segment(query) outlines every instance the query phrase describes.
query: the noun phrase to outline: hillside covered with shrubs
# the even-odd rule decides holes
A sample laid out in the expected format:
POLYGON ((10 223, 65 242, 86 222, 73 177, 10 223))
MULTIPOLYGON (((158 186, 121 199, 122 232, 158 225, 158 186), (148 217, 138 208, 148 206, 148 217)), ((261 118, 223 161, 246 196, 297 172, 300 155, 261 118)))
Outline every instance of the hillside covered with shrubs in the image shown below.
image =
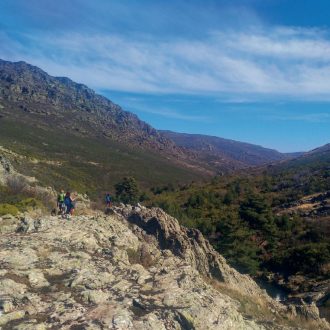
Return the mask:
MULTIPOLYGON (((242 272, 253 274, 273 272, 278 272, 286 276, 300 273, 314 277, 329 278, 330 245, 329 231, 330 212, 319 215, 314 210, 307 215, 299 210, 292 211, 291 205, 299 205, 299 200, 307 196, 321 194, 330 190, 330 153, 316 153, 281 164, 228 177, 219 176, 207 184, 194 183, 175 189, 172 185, 153 188, 148 203, 159 206, 178 219, 186 226, 200 229, 208 238, 219 252, 225 256, 230 263, 242 272)), ((330 201, 322 200, 323 207, 330 201)))

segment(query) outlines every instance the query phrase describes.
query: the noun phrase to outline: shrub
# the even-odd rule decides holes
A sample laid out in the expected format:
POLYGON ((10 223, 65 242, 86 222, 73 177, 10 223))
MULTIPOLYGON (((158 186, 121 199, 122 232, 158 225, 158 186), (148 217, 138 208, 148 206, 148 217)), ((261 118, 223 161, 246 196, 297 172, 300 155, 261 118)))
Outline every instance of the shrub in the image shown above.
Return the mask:
POLYGON ((148 201, 150 200, 150 196, 145 192, 142 192, 139 198, 140 203, 141 202, 148 201))
POLYGON ((289 274, 294 274, 298 272, 303 272, 307 274, 311 273, 316 274, 322 273, 322 268, 329 262, 330 256, 330 245, 326 243, 310 243, 294 247, 284 252, 284 254, 276 260, 278 263, 277 265, 280 269, 282 271, 289 274))
POLYGON ((49 208, 52 208, 56 206, 56 195, 50 190, 46 188, 38 186, 27 186, 24 190, 24 195, 29 196, 31 200, 33 199, 38 201, 42 201, 39 204, 40 207, 43 203, 43 205, 49 208))
POLYGON ((19 210, 15 205, 5 204, 0 204, 0 216, 8 214, 14 215, 14 216, 18 214, 19 210))
POLYGON ((130 248, 126 250, 130 264, 140 264, 145 268, 147 269, 154 265, 156 262, 153 257, 148 250, 143 246, 141 246, 136 250, 130 248))
POLYGON ((138 202, 139 198, 139 191, 136 180, 132 177, 125 177, 122 182, 120 182, 115 185, 116 195, 117 199, 121 202, 125 203, 126 204, 135 204, 138 202))
POLYGON ((6 183, 8 188, 12 193, 17 194, 21 193, 28 187, 28 183, 26 179, 22 176, 17 175, 13 176, 9 176, 7 179, 6 183))
POLYGON ((41 207, 43 206, 42 203, 38 200, 37 200, 34 198, 26 198, 21 201, 16 205, 19 209, 21 211, 26 211, 29 209, 43 208, 41 207))

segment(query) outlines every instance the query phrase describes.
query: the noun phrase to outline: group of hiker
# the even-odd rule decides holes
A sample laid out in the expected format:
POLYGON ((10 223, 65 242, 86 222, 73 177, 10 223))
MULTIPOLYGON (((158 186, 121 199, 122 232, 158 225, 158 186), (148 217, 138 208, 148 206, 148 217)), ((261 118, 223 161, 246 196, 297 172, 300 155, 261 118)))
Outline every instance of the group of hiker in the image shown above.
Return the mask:
POLYGON ((70 192, 64 193, 64 189, 63 191, 62 189, 58 196, 57 201, 57 205, 59 213, 60 214, 65 215, 63 214, 69 215, 73 215, 75 208, 75 204, 76 195, 70 192))
MULTIPOLYGON (((75 210, 77 194, 76 193, 64 192, 64 190, 61 190, 57 198, 57 203, 58 213, 62 215, 72 216, 75 210)), ((112 204, 112 198, 110 194, 111 193, 106 193, 105 196, 105 200, 106 208, 111 208, 112 204)))

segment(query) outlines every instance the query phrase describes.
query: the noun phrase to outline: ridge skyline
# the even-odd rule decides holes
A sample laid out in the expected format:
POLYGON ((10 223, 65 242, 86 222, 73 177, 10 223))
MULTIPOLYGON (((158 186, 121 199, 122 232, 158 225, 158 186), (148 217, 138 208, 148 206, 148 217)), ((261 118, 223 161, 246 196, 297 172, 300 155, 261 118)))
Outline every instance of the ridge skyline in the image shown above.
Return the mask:
POLYGON ((184 131, 179 130, 175 131, 169 128, 161 129, 156 128, 153 124, 142 118, 140 114, 126 108, 119 103, 114 101, 108 96, 110 92, 104 93, 100 92, 92 88, 84 83, 78 82, 74 80, 68 76, 64 76, 52 75, 50 74, 42 68, 27 62, 23 60, 15 61, 11 61, 5 60, 0 58, 0 61, 16 64, 23 64, 37 69, 48 75, 53 78, 65 81, 68 81, 89 90, 97 96, 103 97, 110 102, 119 107, 125 112, 131 113, 133 115, 137 116, 138 119, 155 129, 163 135, 163 132, 174 133, 185 135, 197 136, 209 138, 216 138, 220 140, 224 140, 228 142, 235 142, 244 144, 263 148, 275 151, 285 155, 289 155, 300 154, 306 153, 322 147, 328 144, 319 145, 311 149, 305 150, 297 150, 290 152, 282 152, 275 148, 270 148, 261 144, 252 143, 252 142, 233 139, 218 135, 207 134, 190 132, 184 131))

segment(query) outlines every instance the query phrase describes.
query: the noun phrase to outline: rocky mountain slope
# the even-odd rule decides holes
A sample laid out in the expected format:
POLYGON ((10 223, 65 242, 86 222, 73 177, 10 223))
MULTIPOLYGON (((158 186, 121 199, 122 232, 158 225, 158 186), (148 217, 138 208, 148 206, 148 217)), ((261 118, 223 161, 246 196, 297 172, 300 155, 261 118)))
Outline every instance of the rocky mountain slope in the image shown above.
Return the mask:
POLYGON ((253 165, 263 164, 271 161, 283 159, 283 155, 275 151, 247 144, 210 137, 203 137, 200 143, 192 136, 183 139, 172 133, 158 131, 142 121, 135 115, 124 110, 119 106, 84 85, 76 83, 67 78, 53 77, 36 67, 23 62, 11 62, 0 60, 0 140, 3 147, 40 161, 45 158, 58 166, 49 166, 44 177, 39 174, 46 171, 42 166, 42 162, 20 169, 27 175, 38 176, 48 185, 51 181, 89 191, 94 189, 91 178, 95 178, 106 187, 110 182, 117 181, 128 174, 134 176, 145 186, 169 183, 188 182, 212 176, 220 172, 226 172, 253 165), (84 187, 78 187, 75 176, 77 171, 81 172, 77 176, 86 178, 84 187), (62 176, 63 171, 71 174, 73 183, 62 176), (195 142, 194 148, 187 144, 187 140, 195 142))
POLYGON ((139 119, 133 114, 125 111, 119 106, 85 86, 74 82, 67 78, 52 77, 40 69, 23 62, 14 63, 0 60, 0 145, 22 155, 39 160, 46 158, 58 166, 50 166, 46 169, 40 168, 43 162, 35 163, 36 170, 31 166, 19 168, 28 175, 38 176, 47 170, 45 177, 57 182, 62 176, 63 184, 73 186, 63 176, 62 172, 69 172, 73 182, 78 171, 77 177, 85 177, 86 185, 82 189, 88 191, 93 190, 91 178, 96 178, 99 183, 107 185, 127 175, 132 175, 145 185, 155 184, 161 182, 185 182, 210 175, 213 170, 193 160, 170 140, 161 135, 158 131, 139 119))
POLYGON ((106 136, 129 143, 138 144, 155 149, 164 150, 169 153, 181 153, 173 142, 165 138, 149 125, 139 119, 133 114, 124 110, 106 98, 97 94, 86 86, 76 83, 65 77, 52 77, 37 67, 21 62, 14 63, 0 60, 0 79, 1 83, 0 94, 3 107, 7 108, 7 112, 15 112, 15 107, 19 108, 21 114, 25 113, 44 116, 50 125, 55 121, 60 124, 60 128, 64 127, 71 130, 75 130, 84 134, 106 136), (61 123, 57 119, 64 119, 61 123))
POLYGON ((123 206, 115 207, 112 215, 104 215, 97 213, 72 217, 70 220, 40 215, 32 217, 27 215, 20 218, 4 216, 0 219, 0 262, 1 266, 0 275, 0 326, 2 330, 13 329, 184 329, 322 329, 328 329, 328 323, 319 319, 316 305, 284 306, 272 300, 248 276, 240 274, 228 266, 224 258, 217 254, 199 232, 181 227, 176 220, 159 209, 123 206), (308 319, 298 324, 297 312, 308 319))

